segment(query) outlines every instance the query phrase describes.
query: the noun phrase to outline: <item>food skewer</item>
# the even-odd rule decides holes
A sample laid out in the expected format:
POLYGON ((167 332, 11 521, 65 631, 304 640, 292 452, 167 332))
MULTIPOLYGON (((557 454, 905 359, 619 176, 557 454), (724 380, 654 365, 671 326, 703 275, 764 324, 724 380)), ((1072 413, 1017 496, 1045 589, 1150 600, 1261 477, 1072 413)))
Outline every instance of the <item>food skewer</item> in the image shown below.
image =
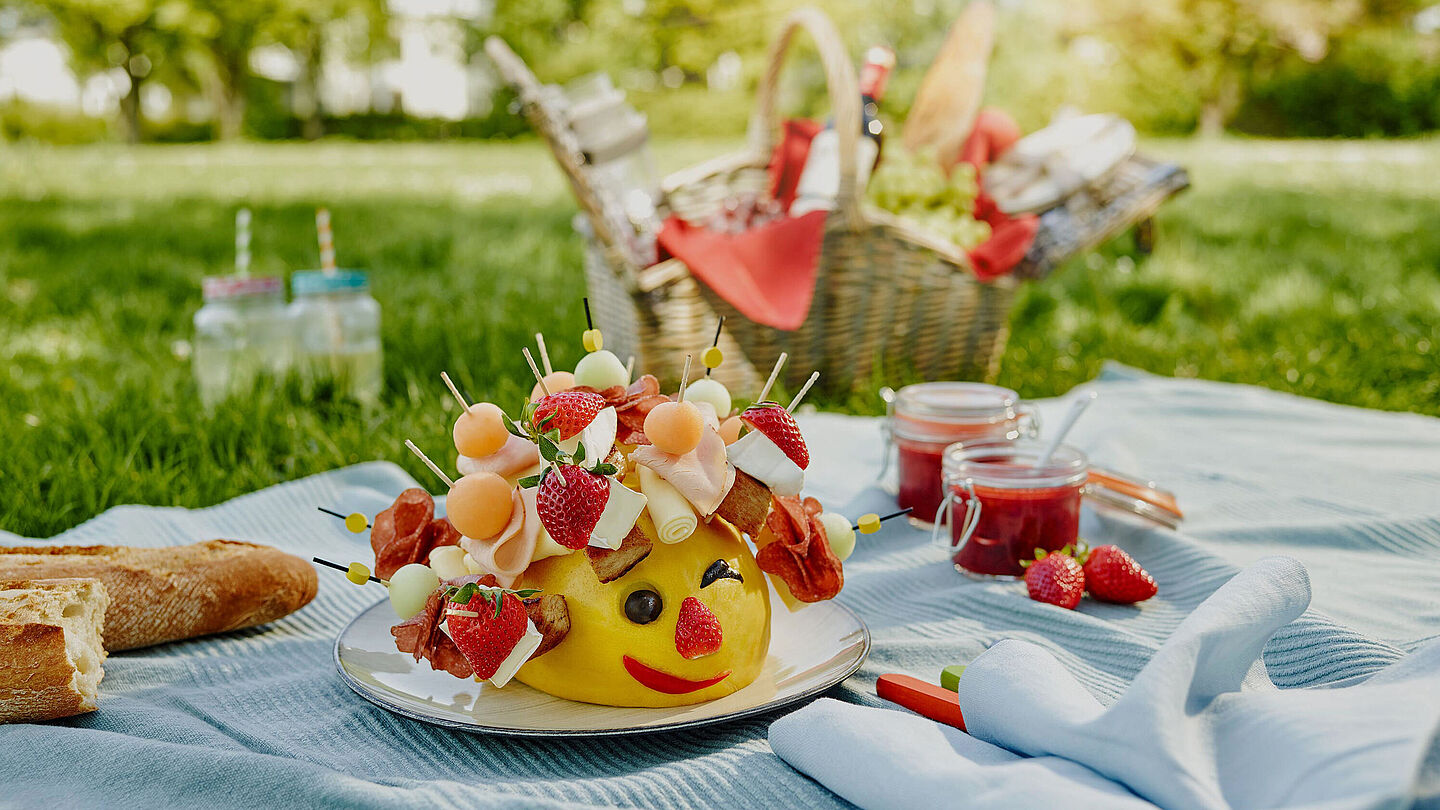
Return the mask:
POLYGON ((449 376, 447 372, 442 371, 440 376, 454 397, 461 406, 463 411, 470 412, 473 406, 467 402, 449 376))
POLYGON ((718 367, 723 361, 723 354, 719 348, 718 343, 726 318, 723 314, 719 319, 712 345, 706 349, 702 357, 702 362, 706 368, 705 376, 709 377, 714 369, 718 367))
POLYGON ((535 337, 546 377, 553 373, 553 369, 542 333, 536 332, 535 337))
POLYGON ((371 527, 370 523, 362 513, 356 512, 345 515, 323 507, 317 507, 318 511, 344 520, 346 528, 352 532, 357 533, 371 527))
POLYGON ((626 364, 626 372, 627 378, 633 379, 633 375, 635 363, 635 357, 632 353, 629 357, 626 364))
POLYGON ((677 402, 684 401, 685 390, 688 383, 688 376, 691 365, 692 355, 686 354, 684 365, 677 395, 677 402))
POLYGON ((793 413, 796 408, 817 380, 820 375, 819 371, 814 371, 810 376, 785 410, 793 413))
POLYGON ((346 573, 347 578, 356 584, 363 584, 368 581, 388 586, 388 582, 375 577, 369 573, 369 569, 361 563, 356 562, 346 566, 317 557, 312 557, 312 562, 346 573))
POLYGON ((544 376, 542 375, 529 350, 528 347, 523 347, 522 352, 543 393, 548 397, 551 393, 545 382, 544 376))
POLYGON ((914 509, 909 507, 883 516, 872 513, 863 514, 851 528, 863 534, 874 534, 880 529, 882 523, 894 518, 910 514, 914 509))
POLYGON ((448 487, 453 488, 456 483, 417 447, 411 440, 407 439, 404 444, 408 448, 428 466, 448 487))
POLYGON ((603 333, 594 326, 587 297, 582 299, 587 321, 587 328, 582 337, 582 346, 588 352, 597 352, 603 350, 603 333))
POLYGON ((757 402, 764 402, 776 380, 784 364, 788 358, 788 353, 781 352, 765 384, 761 390, 755 401, 757 402))

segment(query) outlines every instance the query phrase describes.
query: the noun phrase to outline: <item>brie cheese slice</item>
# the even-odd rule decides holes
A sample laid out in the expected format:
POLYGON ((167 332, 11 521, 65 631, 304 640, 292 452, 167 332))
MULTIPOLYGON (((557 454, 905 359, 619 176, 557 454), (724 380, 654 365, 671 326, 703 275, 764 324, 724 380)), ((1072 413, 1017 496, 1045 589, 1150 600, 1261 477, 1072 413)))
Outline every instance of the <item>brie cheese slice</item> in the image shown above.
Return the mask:
POLYGON ((593 531, 588 545, 611 550, 619 548, 625 537, 629 534, 647 503, 646 496, 625 486, 617 479, 611 478, 609 493, 605 507, 593 531))
POLYGON ((728 447, 728 459, 735 468, 752 476, 771 488, 775 494, 785 496, 798 495, 803 488, 805 478, 804 471, 786 456, 780 447, 758 430, 751 430, 728 447))
POLYGON ((533 623, 527 618, 525 634, 520 638, 508 656, 504 659, 495 673, 488 681, 491 686, 498 688, 505 686, 538 648, 543 640, 543 635, 534 627, 533 623))

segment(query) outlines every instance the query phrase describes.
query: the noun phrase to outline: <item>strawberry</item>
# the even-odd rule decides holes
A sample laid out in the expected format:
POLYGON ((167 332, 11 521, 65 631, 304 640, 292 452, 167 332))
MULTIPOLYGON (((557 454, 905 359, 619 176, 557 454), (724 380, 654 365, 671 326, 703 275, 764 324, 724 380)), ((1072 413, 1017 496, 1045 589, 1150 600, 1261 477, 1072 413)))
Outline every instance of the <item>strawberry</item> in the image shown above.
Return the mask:
POLYGON ((701 601, 694 597, 686 597, 682 602, 677 620, 675 635, 675 646, 680 655, 688 661, 716 653, 720 650, 722 643, 722 629, 718 619, 701 601))
POLYGON ((759 403, 746 409, 740 416, 741 420, 754 429, 759 431, 778 446, 790 460, 803 470, 808 468, 810 460, 807 447, 798 426, 793 417, 787 410, 775 403, 759 403))
POLYGON ((522 601, 513 593, 479 589, 475 591, 467 603, 446 602, 446 626, 453 641, 474 671, 475 676, 483 680, 492 677, 526 632, 528 614, 522 601), (473 612, 476 616, 452 615, 451 611, 473 612), (496 603, 498 598, 500 610, 497 616, 496 603))
POLYGON ((533 424, 540 431, 558 430, 561 440, 572 438, 591 423, 605 406, 605 400, 599 394, 585 391, 565 391, 544 396, 534 405, 533 424))
POLYGON ((1092 597, 1098 600, 1124 604, 1132 604, 1149 599, 1157 593, 1158 587, 1152 576, 1147 572, 1126 552, 1114 545, 1102 545, 1080 554, 1087 588, 1092 597))
POLYGON ((543 526, 555 541, 566 548, 578 549, 587 545, 608 501, 610 484, 607 477, 571 464, 564 464, 546 471, 539 485, 537 496, 537 511, 543 526))
POLYGON ((1081 564, 1070 555, 1068 546, 1061 550, 1047 553, 1037 549, 1035 560, 1021 563, 1025 568, 1024 580, 1031 599, 1073 610, 1077 607, 1085 590, 1086 578, 1081 564))

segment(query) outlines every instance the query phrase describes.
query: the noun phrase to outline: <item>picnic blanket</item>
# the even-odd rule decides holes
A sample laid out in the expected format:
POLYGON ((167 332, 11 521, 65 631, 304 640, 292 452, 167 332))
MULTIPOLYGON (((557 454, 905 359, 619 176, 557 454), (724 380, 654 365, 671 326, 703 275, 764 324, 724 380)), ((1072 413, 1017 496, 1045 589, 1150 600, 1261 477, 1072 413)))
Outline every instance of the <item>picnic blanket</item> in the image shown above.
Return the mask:
MULTIPOLYGON (((968 661, 1002 638, 1028 640, 1052 654, 1101 704, 1111 704, 1192 609, 1251 561, 1279 553, 1297 558, 1310 571, 1311 609, 1278 631, 1263 652, 1270 679, 1281 688, 1353 682, 1399 660, 1440 631, 1440 419, 1342 407, 1243 386, 1159 378, 1112 365, 1093 386, 1102 395, 1071 436, 1098 464, 1151 477, 1177 492, 1188 519, 1180 533, 1144 528, 1086 511, 1081 532, 1093 542, 1115 542, 1133 553, 1160 583, 1160 595, 1138 609, 1087 602, 1073 614, 1030 602, 1016 583, 972 581, 955 573, 922 533, 891 520, 880 534, 860 538, 840 599, 863 616, 875 637, 872 655, 857 675, 828 696, 880 707, 872 686, 877 675, 895 670, 933 679, 943 665, 968 661)), ((844 806, 843 801, 783 763, 770 749, 766 733, 776 714, 695 731, 618 739, 549 741, 482 737, 438 729, 389 714, 352 695, 335 672, 330 650, 341 627, 383 594, 322 572, 316 602, 278 623, 225 636, 118 654, 107 661, 99 712, 49 724, 0 726, 0 805, 137 807, 194 806, 429 807, 439 803, 470 807, 663 806, 667 807, 844 806)), ((365 560, 369 546, 314 507, 374 513, 413 481, 395 465, 368 463, 284 484, 202 510, 123 505, 53 539, 57 542, 169 545, 222 536, 269 543, 298 554, 365 560)), ((884 510, 894 501, 871 481, 882 454, 880 421, 816 413, 800 418, 813 454, 808 492, 849 514, 884 510)), ((1053 422, 1065 404, 1040 403, 1053 422)), ((34 542, 0 533, 0 543, 34 542)))

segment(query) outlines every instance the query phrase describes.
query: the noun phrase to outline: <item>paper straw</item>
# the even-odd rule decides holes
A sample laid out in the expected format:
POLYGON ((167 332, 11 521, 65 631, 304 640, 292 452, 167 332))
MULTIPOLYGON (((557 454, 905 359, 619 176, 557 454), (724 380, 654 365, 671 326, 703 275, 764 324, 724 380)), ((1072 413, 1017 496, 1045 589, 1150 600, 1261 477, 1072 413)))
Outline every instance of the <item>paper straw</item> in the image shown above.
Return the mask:
POLYGON ((251 210, 242 207, 236 213, 236 245, 235 259, 236 273, 241 277, 248 277, 251 260, 250 246, 251 242, 251 210))
POLYGON ((320 253, 321 269, 328 274, 334 274, 336 270, 336 260, 330 214, 327 208, 319 208, 316 212, 316 222, 320 253))

